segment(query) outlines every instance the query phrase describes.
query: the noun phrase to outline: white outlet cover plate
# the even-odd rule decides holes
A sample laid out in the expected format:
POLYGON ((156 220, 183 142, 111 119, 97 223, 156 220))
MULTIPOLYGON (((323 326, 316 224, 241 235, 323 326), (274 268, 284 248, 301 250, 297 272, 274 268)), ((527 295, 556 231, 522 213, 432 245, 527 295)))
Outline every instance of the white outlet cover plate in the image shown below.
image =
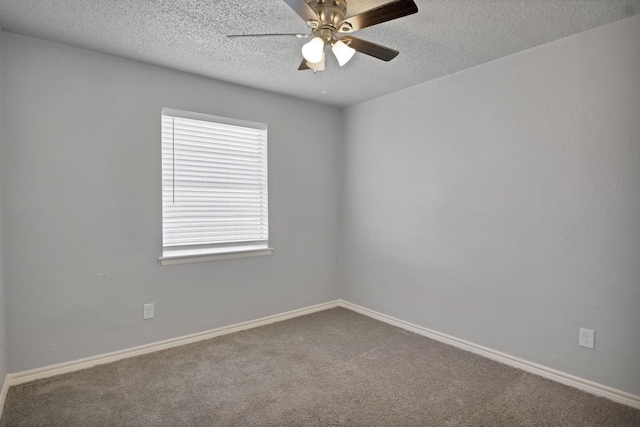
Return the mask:
POLYGON ((579 345, 590 349, 594 349, 594 340, 595 332, 592 330, 587 329, 583 328, 580 328, 579 333, 579 345))
POLYGON ((144 304, 143 317, 143 319, 149 319, 154 318, 154 304, 152 303, 147 303, 149 304, 144 304))

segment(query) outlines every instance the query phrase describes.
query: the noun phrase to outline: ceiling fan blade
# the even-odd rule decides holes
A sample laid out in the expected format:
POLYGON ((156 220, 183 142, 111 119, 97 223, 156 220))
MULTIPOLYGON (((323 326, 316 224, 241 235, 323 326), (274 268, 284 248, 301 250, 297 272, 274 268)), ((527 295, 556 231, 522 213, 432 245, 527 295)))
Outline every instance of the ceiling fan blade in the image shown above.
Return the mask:
POLYGON ((365 40, 364 40, 351 36, 345 36, 338 39, 357 51, 382 60, 385 61, 389 61, 396 57, 400 52, 365 40))
POLYGON ((342 28, 344 24, 348 23, 352 26, 350 31, 355 31, 374 25, 392 20, 412 14, 417 13, 418 9, 413 0, 398 0, 388 3, 353 16, 344 20, 339 24, 338 28, 342 28))
POLYGON ((319 20, 318 16, 308 4, 305 0, 283 0, 306 22, 312 20, 319 20))
POLYGON ((255 37, 272 37, 287 36, 299 38, 309 38, 314 34, 292 33, 271 33, 269 34, 243 34, 227 35, 228 38, 232 38, 255 37))

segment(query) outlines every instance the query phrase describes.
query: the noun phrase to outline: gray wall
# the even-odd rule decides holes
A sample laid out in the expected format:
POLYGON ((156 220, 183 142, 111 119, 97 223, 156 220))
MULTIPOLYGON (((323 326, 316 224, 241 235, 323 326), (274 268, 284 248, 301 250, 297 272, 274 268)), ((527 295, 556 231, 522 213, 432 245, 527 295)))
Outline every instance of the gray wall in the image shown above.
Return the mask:
POLYGON ((640 79, 640 17, 636 16, 346 109, 343 128, 344 170, 342 261, 342 298, 357 304, 540 364, 640 395, 640 79), (595 351, 577 346, 579 326, 596 330, 595 351))
POLYGON ((91 356, 275 314, 338 298, 339 237, 339 189, 340 117, 337 109, 122 59, 5 33, 3 60, 4 157, 5 257, 8 324, 9 371, 15 372, 91 356), (267 123, 269 127, 270 234, 275 253, 271 256, 160 267, 157 258, 161 252, 160 108, 167 107, 267 123), (155 302, 155 319, 142 321, 142 305, 155 302), (324 133, 309 132, 309 123, 324 123, 324 133))
MULTIPOLYGON (((640 300, 640 193, 640 88, 639 17, 634 17, 344 110, 342 123, 336 109, 147 65, 4 33, 0 58, 3 125, 0 133, 5 271, 0 276, 0 309, 4 284, 8 301, 9 372, 16 372, 139 345, 328 301, 339 297, 339 253, 341 249, 341 296, 352 302, 519 357, 640 395, 640 311, 635 308, 640 300), (161 249, 159 115, 163 106, 269 123, 271 241, 276 250, 273 256, 161 267, 157 261, 161 249), (578 327, 596 329, 596 349, 592 351, 577 346, 578 327), (156 319, 142 321, 142 303, 156 303, 156 319), (327 124, 324 135, 308 132, 308 122, 327 124)), ((0 374, 7 371, 3 352, 4 318, 0 314, 0 374)))
MULTIPOLYGON (((0 387, 1 387, 8 372, 7 367, 6 332, 6 315, 5 292, 4 269, 4 257, 3 248, 4 244, 3 233, 3 224, 4 220, 3 207, 3 196, 4 168, 2 167, 3 147, 2 131, 3 125, 2 110, 0 107, 0 387)), ((3 79, 2 68, 4 52, 2 36, 0 38, 0 99, 3 99, 2 81, 3 79)), ((2 408, 0 408, 0 415, 2 412, 2 408)), ((0 26, 0 32, 2 31, 0 26)))

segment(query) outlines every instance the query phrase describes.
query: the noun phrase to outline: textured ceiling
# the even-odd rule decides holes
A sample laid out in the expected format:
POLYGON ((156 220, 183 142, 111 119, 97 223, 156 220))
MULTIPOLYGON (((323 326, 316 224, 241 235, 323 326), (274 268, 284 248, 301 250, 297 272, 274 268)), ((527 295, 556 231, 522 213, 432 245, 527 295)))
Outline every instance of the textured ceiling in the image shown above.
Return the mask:
MULTIPOLYGON (((348 64, 340 68, 331 54, 327 54, 327 66, 325 72, 297 71, 301 58, 300 48, 307 40, 284 37, 228 39, 227 34, 294 32, 308 32, 308 26, 283 0, 0 0, 0 25, 6 31, 142 61, 217 79, 337 106, 351 105, 411 86, 573 34, 640 13, 640 0, 415 0, 419 13, 355 32, 355 36, 399 50, 401 55, 388 63, 357 53, 348 64)), ((388 2, 383 0, 348 0, 348 16, 388 2)))

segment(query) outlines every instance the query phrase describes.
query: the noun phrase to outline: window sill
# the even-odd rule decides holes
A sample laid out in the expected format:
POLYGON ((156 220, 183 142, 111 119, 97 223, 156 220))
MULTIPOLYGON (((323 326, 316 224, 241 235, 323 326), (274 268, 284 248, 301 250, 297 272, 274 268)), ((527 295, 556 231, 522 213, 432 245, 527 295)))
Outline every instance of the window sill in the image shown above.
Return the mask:
POLYGON ((186 250, 169 252, 165 252, 159 259, 161 266, 211 261, 229 259, 250 257, 265 256, 271 255, 274 249, 269 247, 261 247, 257 248, 229 248, 213 250, 205 252, 201 251, 186 250))

